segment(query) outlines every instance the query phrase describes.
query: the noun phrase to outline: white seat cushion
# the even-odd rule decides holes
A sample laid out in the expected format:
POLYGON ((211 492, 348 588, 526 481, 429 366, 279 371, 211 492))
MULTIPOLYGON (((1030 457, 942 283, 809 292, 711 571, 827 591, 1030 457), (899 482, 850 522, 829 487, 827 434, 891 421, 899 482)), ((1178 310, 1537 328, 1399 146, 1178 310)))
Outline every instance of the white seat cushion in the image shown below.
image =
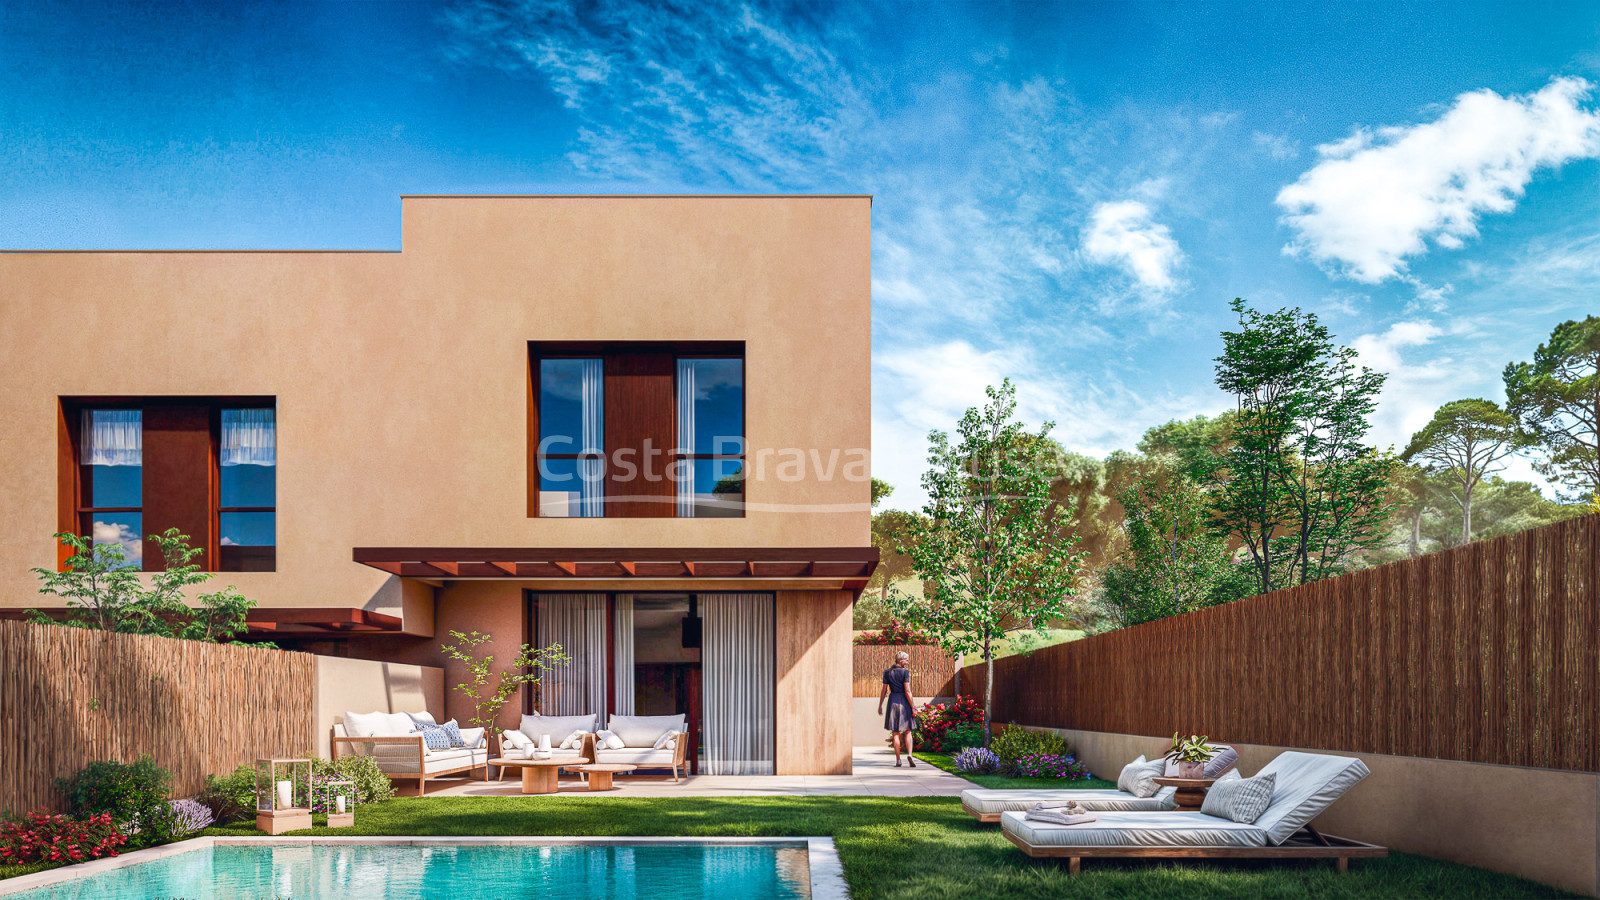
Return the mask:
POLYGON ((658 738, 667 730, 679 732, 685 731, 685 719, 684 715, 658 716, 630 716, 612 715, 608 721, 607 729, 617 735, 628 748, 652 748, 658 738))
POLYGON ((672 766, 675 756, 674 750, 667 748, 658 750, 654 749, 629 747, 619 750, 595 750, 595 762, 601 764, 630 764, 640 766, 653 766, 668 767, 672 766))
POLYGON ((1152 798, 1140 798, 1123 791, 1088 789, 974 789, 964 790, 961 795, 963 803, 970 809, 982 814, 996 814, 1007 811, 1023 811, 1042 801, 1058 801, 1073 800, 1085 808, 1094 811, 1160 811, 1176 809, 1175 787, 1165 787, 1152 798))
POLYGON ((1275 777, 1271 803, 1253 825, 1265 831, 1273 845, 1280 845, 1318 815, 1353 786, 1371 773, 1360 759, 1331 755, 1286 751, 1264 766, 1256 776, 1272 773, 1275 777))
MULTIPOLYGON (((519 748, 509 747, 504 749, 500 756, 506 759, 527 759, 534 758, 535 747, 519 748)), ((576 748, 572 749, 553 748, 549 757, 553 759, 568 758, 580 758, 581 750, 576 748)))
POLYGON ((1007 811, 1000 816, 1002 829, 1031 845, 1061 847, 1138 846, 1153 847, 1262 847, 1268 844, 1267 833, 1256 825, 1241 824, 1196 812, 1175 811, 1159 812, 1133 812, 1111 811, 1099 813, 1097 821, 1079 825, 1062 825, 1026 820, 1023 812, 1007 811))
MULTIPOLYGON (((454 749, 426 754, 423 763, 423 774, 433 774, 449 770, 457 770, 484 764, 487 759, 487 752, 483 750, 454 749)), ((377 758, 379 768, 386 774, 416 774, 418 769, 417 758, 413 754, 410 758, 400 757, 377 758)))

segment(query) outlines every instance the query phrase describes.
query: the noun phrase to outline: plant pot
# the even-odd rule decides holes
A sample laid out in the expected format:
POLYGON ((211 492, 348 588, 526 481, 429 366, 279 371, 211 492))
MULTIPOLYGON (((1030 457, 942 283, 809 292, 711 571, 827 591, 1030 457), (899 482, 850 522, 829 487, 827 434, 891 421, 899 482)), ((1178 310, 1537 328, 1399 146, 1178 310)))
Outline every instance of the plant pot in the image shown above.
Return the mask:
POLYGON ((1193 762, 1179 761, 1177 764, 1177 777, 1182 778, 1197 779, 1205 777, 1205 762, 1193 762))

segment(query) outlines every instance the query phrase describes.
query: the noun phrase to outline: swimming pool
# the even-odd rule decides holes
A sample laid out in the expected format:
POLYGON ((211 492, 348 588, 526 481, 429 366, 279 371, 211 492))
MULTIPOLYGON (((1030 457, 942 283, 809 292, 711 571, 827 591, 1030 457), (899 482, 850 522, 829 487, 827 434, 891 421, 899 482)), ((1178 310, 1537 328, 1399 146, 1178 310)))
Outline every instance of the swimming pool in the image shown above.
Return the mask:
POLYGON ((203 900, 258 897, 282 900, 329 897, 392 900, 495 898, 614 898, 618 900, 769 898, 776 900, 828 900, 845 897, 830 839, 679 839, 488 838, 468 839, 400 838, 310 838, 236 839, 204 838, 177 845, 0 882, 0 893, 7 900, 141 900, 152 897, 203 900), (820 889, 813 892, 813 881, 820 873, 820 889))

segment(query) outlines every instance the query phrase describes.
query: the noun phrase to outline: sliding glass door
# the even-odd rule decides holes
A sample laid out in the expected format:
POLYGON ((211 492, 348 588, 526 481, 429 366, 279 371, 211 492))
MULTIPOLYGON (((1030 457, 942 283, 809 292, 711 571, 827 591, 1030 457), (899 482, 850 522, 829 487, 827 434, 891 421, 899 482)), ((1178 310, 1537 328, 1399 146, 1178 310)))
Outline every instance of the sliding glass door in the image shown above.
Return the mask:
POLYGON ((775 752, 774 596, 769 593, 718 593, 550 594, 529 592, 530 637, 541 647, 559 642, 571 661, 544 674, 536 709, 550 715, 598 714, 602 727, 608 715, 685 716, 691 742, 691 770, 708 774, 773 774, 775 752))

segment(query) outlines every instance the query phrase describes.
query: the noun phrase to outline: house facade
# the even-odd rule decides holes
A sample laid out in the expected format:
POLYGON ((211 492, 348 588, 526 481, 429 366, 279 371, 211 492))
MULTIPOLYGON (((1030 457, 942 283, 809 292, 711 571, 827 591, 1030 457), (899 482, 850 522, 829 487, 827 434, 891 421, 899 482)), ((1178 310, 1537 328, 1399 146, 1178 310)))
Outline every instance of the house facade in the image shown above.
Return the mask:
MULTIPOLYGON (((28 569, 62 564, 52 532, 69 530, 122 546, 131 564, 154 570, 160 553, 143 537, 175 527, 189 536, 206 568, 256 602, 251 635, 321 654, 445 666, 448 685, 462 673, 439 649, 452 631, 490 633, 496 659, 508 660, 519 643, 560 644, 570 659, 504 715, 508 726, 523 712, 688 715, 702 772, 832 774, 850 771, 850 606, 878 559, 870 544, 870 197, 423 196, 403 198, 403 248, 397 252, 8 252, 0 256, 4 390, 0 392, 0 608, 52 607, 28 569)), ((452 697, 443 713, 464 719, 468 711, 452 697)))

